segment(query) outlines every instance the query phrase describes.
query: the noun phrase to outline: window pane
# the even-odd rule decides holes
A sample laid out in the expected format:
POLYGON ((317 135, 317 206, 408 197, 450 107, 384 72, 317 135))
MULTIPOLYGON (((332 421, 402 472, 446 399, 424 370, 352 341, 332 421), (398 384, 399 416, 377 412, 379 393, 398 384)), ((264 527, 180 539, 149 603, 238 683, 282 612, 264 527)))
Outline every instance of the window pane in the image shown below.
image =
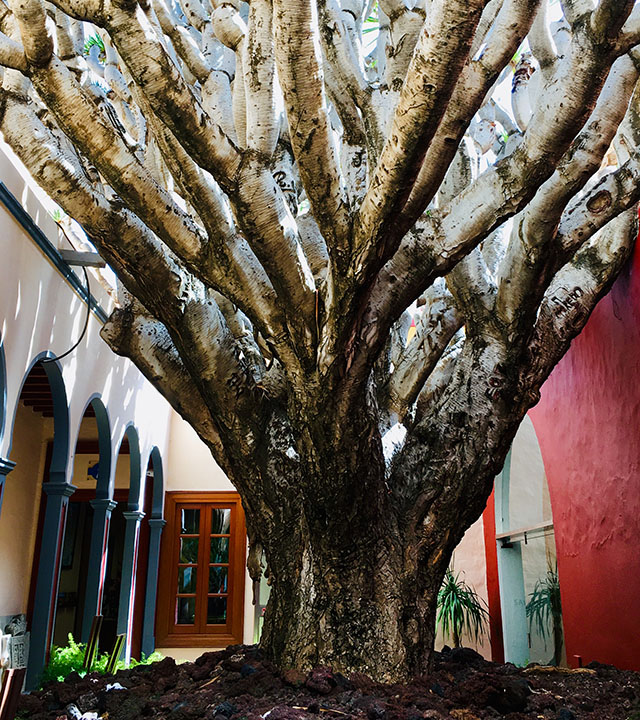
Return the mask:
POLYGON ((200 516, 200 509, 181 509, 181 534, 199 534, 200 516))
POLYGON ((229 538, 211 538, 210 563, 228 563, 229 551, 229 538))
POLYGON ((227 579, 228 569, 225 567, 212 567, 209 568, 209 593, 227 593, 227 579))
POLYGON ((212 511, 211 534, 226 534, 230 532, 230 509, 223 509, 213 508, 212 511))
POLYGON ((196 593, 197 567, 179 567, 178 572, 178 593, 196 593))
POLYGON ((207 624, 222 624, 226 623, 227 607, 227 597, 209 597, 208 601, 207 624))
POLYGON ((177 597, 176 624, 186 625, 190 625, 194 624, 196 599, 193 597, 177 597))
POLYGON ((179 562, 184 563, 198 563, 198 548, 199 538, 180 538, 180 549, 179 562))

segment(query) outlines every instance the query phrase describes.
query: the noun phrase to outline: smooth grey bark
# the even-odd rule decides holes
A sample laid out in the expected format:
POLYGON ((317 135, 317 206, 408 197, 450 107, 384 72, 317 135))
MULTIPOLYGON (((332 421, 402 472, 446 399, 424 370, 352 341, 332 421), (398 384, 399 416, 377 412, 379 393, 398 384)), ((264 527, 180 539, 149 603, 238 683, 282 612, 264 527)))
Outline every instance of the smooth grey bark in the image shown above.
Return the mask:
POLYGON ((639 2, 562 2, 563 21, 550 25, 545 0, 434 0, 412 3, 384 0, 372 19, 363 0, 192 0, 188 2, 115 0, 13 0, 0 6, 0 127, 4 138, 41 185, 83 229, 119 277, 118 304, 102 334, 114 351, 130 358, 197 432, 242 495, 250 543, 249 570, 256 580, 266 571, 272 587, 261 644, 278 665, 303 669, 325 663, 343 672, 361 671, 381 680, 401 679, 427 670, 433 644, 437 593, 454 547, 480 515, 519 423, 539 396, 539 389, 628 259, 635 239, 640 182, 639 2), (514 71, 511 107, 502 107, 494 89, 512 73, 510 62, 527 37, 534 56, 523 55, 514 71), (379 35, 365 58, 366 27, 379 35), (417 332, 407 342, 412 318, 417 332))

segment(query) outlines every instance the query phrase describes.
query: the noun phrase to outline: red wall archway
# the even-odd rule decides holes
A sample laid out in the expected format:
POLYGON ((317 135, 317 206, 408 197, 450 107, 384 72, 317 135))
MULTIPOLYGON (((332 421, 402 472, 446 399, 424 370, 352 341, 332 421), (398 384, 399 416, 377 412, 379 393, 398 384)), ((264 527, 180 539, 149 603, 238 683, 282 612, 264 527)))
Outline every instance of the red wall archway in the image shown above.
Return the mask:
POLYGON ((574 666, 580 656, 584 664, 593 660, 614 664, 621 668, 640 670, 640 243, 632 260, 608 295, 599 303, 585 328, 543 387, 541 401, 530 413, 540 444, 548 480, 553 510, 568 660, 574 666))

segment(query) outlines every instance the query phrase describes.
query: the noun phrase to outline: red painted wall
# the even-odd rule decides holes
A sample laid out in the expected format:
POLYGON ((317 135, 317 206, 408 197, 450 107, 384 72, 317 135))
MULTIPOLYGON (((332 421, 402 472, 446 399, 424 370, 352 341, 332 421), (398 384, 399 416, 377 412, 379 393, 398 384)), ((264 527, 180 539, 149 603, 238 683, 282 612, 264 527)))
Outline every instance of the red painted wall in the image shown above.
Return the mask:
POLYGON ((640 243, 632 262, 615 284, 610 294, 599 303, 587 325, 543 387, 541 401, 530 413, 538 436, 549 484, 555 530, 567 652, 570 664, 576 665, 575 655, 580 655, 584 664, 594 660, 614 664, 621 668, 640 670, 640 243))
POLYGON ((488 597, 491 658, 494 662, 504 662, 504 649, 502 625, 497 553, 495 514, 495 492, 492 491, 483 514, 483 527, 485 550, 486 572, 488 597))

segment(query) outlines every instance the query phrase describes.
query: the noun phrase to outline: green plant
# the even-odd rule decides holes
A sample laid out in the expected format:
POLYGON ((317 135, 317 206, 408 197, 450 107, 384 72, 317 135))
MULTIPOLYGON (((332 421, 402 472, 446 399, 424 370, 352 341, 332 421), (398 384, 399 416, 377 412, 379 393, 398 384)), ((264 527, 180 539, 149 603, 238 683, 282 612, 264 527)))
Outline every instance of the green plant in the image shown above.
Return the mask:
POLYGON ((476 642, 486 633, 489 618, 489 614, 484 602, 478 595, 475 590, 460 578, 460 573, 454 575, 452 569, 448 568, 441 588, 438 594, 438 604, 437 621, 445 637, 450 637, 455 647, 460 647, 462 633, 466 631, 476 642))
MULTIPOLYGON (((70 632, 68 636, 69 643, 65 646, 53 646, 50 655, 50 659, 41 676, 41 686, 53 680, 62 681, 72 672, 77 672, 80 677, 84 677, 87 672, 83 666, 86 644, 76 642, 70 632)), ((108 653, 97 654, 90 671, 107 674, 106 670, 108 661, 108 653)), ((162 654, 155 652, 147 657, 143 655, 140 662, 132 658, 128 667, 134 667, 138 665, 147 665, 163 659, 162 654)), ((121 659, 116 666, 116 670, 123 669, 126 665, 121 659)))
POLYGON ((551 663, 556 666, 560 664, 563 644, 562 625, 562 612, 559 579, 556 564, 553 568, 550 564, 544 578, 538 579, 526 605, 526 613, 529 624, 529 632, 534 626, 544 641, 546 649, 548 634, 553 636, 554 654, 551 663))
POLYGON ((100 55, 103 56, 105 52, 104 44, 102 38, 97 33, 88 37, 84 45, 84 54, 89 55, 92 46, 97 46, 100 50, 100 55))

